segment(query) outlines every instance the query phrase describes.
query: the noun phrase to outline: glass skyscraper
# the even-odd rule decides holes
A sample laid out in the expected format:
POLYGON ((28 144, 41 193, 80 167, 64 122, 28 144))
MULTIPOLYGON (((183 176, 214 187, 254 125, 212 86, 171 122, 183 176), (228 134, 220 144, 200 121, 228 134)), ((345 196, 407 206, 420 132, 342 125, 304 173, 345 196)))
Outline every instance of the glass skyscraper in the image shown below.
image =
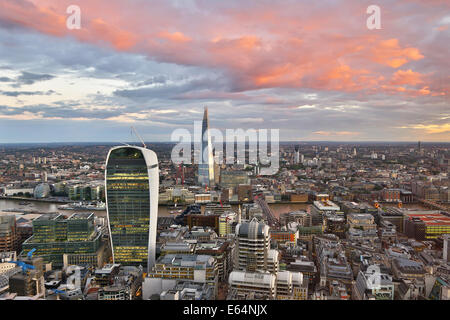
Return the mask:
POLYGON ((132 146, 119 146, 111 149, 107 157, 105 181, 107 212, 113 257, 114 262, 127 266, 143 266, 145 270, 151 268, 155 261, 156 239, 156 230, 158 207, 159 172, 157 157, 155 153, 149 149, 132 146))
POLYGON ((208 186, 210 187, 214 185, 214 162, 211 138, 209 131, 209 125, 208 110, 205 106, 203 121, 202 126, 202 132, 201 149, 200 162, 198 166, 198 183, 203 186, 208 186))

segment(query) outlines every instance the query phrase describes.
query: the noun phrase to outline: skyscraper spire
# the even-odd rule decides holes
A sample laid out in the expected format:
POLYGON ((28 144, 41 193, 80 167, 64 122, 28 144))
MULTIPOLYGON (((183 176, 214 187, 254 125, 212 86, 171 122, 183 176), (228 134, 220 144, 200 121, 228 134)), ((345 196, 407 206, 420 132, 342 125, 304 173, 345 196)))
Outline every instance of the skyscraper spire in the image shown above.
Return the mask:
POLYGON ((198 183, 203 186, 207 186, 210 187, 214 185, 214 161, 212 149, 211 137, 209 131, 209 125, 208 108, 205 106, 202 127, 201 151, 200 160, 201 160, 198 167, 198 183))

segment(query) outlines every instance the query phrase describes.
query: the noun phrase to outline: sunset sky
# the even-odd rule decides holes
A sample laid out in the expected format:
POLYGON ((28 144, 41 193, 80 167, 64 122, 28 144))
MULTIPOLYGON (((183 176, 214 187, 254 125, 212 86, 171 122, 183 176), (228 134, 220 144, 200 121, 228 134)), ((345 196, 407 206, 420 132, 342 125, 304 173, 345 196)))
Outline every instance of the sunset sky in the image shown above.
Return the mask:
POLYGON ((201 121, 204 106, 208 106, 211 127, 222 129, 230 128, 279 129, 281 140, 300 141, 450 141, 450 0, 298 1, 245 0, 0 0, 0 143, 19 142, 102 141, 119 142, 135 140, 130 133, 130 126, 135 126, 146 141, 170 141, 171 132, 178 128, 192 129, 193 121, 201 121), (70 30, 66 27, 67 9, 71 4, 81 7, 81 30, 70 30), (381 30, 368 30, 366 7, 373 4, 381 8, 381 30))

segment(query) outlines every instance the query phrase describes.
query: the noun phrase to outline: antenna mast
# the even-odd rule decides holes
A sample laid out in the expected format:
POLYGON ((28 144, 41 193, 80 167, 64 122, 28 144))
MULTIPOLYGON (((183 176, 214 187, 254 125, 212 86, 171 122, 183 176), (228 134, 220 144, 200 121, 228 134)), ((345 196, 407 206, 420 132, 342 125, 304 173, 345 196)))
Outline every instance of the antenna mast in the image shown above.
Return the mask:
POLYGON ((139 139, 141 142, 144 148, 148 148, 147 147, 144 141, 137 131, 135 127, 133 126, 131 126, 131 128, 132 130, 139 139))

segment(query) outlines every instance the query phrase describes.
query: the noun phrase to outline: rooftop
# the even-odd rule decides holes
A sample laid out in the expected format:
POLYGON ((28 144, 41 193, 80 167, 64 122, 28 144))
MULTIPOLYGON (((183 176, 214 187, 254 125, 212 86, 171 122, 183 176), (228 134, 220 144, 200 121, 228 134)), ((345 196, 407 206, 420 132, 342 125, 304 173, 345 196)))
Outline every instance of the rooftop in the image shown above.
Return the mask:
POLYGON ((331 201, 327 200, 323 200, 325 201, 314 201, 314 205, 317 209, 322 210, 340 211, 340 207, 331 201))

